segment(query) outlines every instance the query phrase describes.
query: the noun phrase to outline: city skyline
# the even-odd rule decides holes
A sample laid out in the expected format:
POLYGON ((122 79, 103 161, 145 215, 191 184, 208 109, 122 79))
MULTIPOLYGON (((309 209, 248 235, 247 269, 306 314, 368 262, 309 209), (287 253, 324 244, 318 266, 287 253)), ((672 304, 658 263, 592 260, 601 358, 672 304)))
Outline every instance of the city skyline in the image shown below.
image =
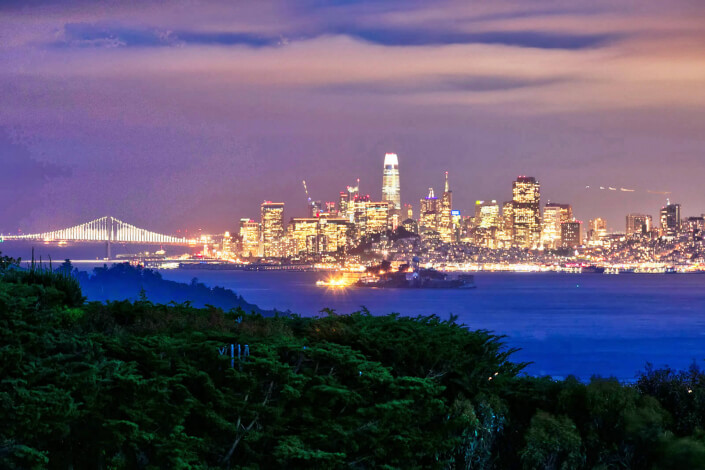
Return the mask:
POLYGON ((256 214, 263 198, 296 203, 304 178, 314 199, 325 199, 360 177, 363 193, 379 190, 379 155, 396 151, 403 159, 402 203, 419 200, 431 182, 440 195, 437 173, 449 171, 453 179, 453 205, 471 212, 475 199, 509 200, 505 184, 521 174, 535 175, 552 201, 569 201, 585 221, 603 216, 612 230, 620 228, 625 213, 647 213, 656 220, 667 196, 681 203, 686 213, 703 213, 705 195, 699 188, 705 147, 699 123, 703 121, 705 97, 702 35, 705 6, 685 0, 676 2, 574 2, 569 5, 531 5, 516 1, 476 5, 457 2, 430 5, 407 2, 348 2, 328 6, 305 2, 273 2, 268 4, 182 3, 167 12, 155 6, 116 2, 106 5, 83 2, 4 2, 0 8, 0 88, 4 91, 0 117, 0 146, 4 167, 0 197, 12 203, 0 206, 0 232, 33 231, 66 226, 110 213, 166 233, 181 229, 217 232, 231 229, 237 217, 256 214), (599 186, 636 191, 600 191, 599 186))

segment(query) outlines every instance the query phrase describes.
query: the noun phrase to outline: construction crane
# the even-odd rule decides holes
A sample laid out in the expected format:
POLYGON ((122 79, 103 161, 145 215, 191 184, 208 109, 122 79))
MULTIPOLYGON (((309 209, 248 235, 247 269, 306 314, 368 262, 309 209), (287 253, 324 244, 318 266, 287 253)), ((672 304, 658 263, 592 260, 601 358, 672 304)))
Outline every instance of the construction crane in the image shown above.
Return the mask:
POLYGON ((311 199, 308 192, 306 182, 307 181, 303 180, 303 185, 307 199, 309 206, 311 202, 311 199))

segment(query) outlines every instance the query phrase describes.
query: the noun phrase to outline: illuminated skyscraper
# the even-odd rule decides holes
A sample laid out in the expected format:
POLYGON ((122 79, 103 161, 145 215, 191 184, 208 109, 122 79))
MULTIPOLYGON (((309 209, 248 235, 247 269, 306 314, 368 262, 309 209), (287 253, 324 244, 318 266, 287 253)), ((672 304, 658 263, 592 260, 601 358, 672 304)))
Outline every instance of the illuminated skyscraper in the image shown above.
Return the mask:
POLYGON ((434 193, 433 188, 429 188, 429 193, 427 197, 420 200, 419 228, 419 232, 423 233, 431 231, 438 231, 439 202, 434 193))
POLYGON ((263 257, 280 257, 284 255, 283 250, 284 234, 283 217, 284 203, 266 201, 261 204, 261 231, 262 251, 263 257))
POLYGON ((406 219, 413 219, 413 208, 411 204, 405 204, 404 207, 405 214, 404 215, 406 219))
POLYGON ((545 205, 543 212, 541 239, 543 246, 547 248, 555 248, 561 245, 561 224, 572 221, 573 217, 572 208, 570 204, 549 203, 545 205))
POLYGON ((475 226, 486 229, 500 226, 499 206, 496 200, 492 200, 491 202, 480 201, 476 201, 475 212, 475 226))
POLYGON ((651 215, 641 214, 635 213, 631 213, 626 216, 626 236, 639 235, 646 234, 651 231, 652 223, 652 219, 651 215))
POLYGON ((314 217, 312 218, 291 218, 288 228, 290 239, 291 237, 292 254, 297 255, 303 253, 310 254, 314 254, 318 253, 318 231, 319 219, 314 217))
POLYGON ((665 236, 674 236, 679 232, 681 224, 681 217, 680 204, 672 204, 668 201, 667 205, 662 208, 660 212, 660 218, 662 233, 665 236))
POLYGON ((259 223, 251 219, 245 218, 240 219, 239 230, 239 234, 241 241, 241 250, 240 252, 242 256, 247 257, 257 256, 259 251, 260 229, 259 223))
POLYGON ((541 232, 540 217, 540 183, 533 177, 519 176, 513 184, 513 241, 515 245, 526 248, 536 248, 539 244, 541 232))
POLYGON ((362 196, 356 193, 349 205, 349 210, 352 214, 352 220, 354 224, 356 234, 359 238, 366 234, 366 223, 367 221, 366 204, 371 201, 369 195, 362 196))
POLYGON ((450 190, 448 178, 448 172, 445 172, 445 180, 444 191, 441 198, 440 203, 438 224, 440 237, 444 242, 449 243, 454 241, 454 233, 452 221, 452 191, 450 190))
POLYGON ((383 179, 382 196, 382 200, 393 204, 392 210, 401 210, 400 187, 399 165, 397 155, 393 153, 386 153, 384 160, 383 179))
POLYGON ((366 202, 365 207, 365 226, 364 235, 368 235, 385 232, 389 226, 390 218, 390 208, 392 207, 392 203, 387 201, 382 201, 380 202, 366 202))

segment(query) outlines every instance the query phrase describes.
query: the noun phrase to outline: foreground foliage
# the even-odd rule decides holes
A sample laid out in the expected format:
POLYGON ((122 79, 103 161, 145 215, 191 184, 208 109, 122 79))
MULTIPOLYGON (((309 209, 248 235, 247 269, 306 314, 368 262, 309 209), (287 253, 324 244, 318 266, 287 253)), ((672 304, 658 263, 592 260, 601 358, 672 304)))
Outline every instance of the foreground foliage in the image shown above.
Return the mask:
POLYGON ((84 303, 73 281, 44 272, 18 271, 9 262, 0 273, 0 438, 0 468, 506 468, 574 469, 583 468, 705 468, 705 375, 696 368, 684 373, 648 370, 633 387, 607 379, 593 379, 589 384, 519 376, 523 365, 511 363, 501 337, 431 317, 373 316, 364 311, 342 316, 329 311, 322 318, 271 317, 213 308, 197 309, 185 304, 155 305, 144 298, 134 302, 84 303))

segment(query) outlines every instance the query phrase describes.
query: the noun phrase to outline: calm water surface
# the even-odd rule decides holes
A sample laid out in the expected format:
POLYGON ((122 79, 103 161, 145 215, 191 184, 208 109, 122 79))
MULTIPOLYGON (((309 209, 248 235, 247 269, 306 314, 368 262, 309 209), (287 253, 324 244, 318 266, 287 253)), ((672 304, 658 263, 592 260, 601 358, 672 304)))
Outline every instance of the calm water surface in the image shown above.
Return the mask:
POLYGON ((399 313, 412 316, 436 313, 446 319, 451 312, 472 329, 488 329, 507 336, 507 344, 523 349, 514 356, 514 360, 534 362, 526 369, 529 374, 562 377, 573 374, 585 379, 593 375, 614 376, 629 381, 649 362, 658 366, 687 367, 695 360, 701 363, 705 357, 705 275, 621 275, 533 273, 480 273, 475 275, 477 290, 412 290, 349 288, 342 291, 316 287, 314 282, 325 275, 313 273, 164 270, 164 278, 186 282, 195 277, 208 285, 218 285, 235 290, 248 301, 267 309, 289 310, 305 315, 316 315, 323 308, 331 308, 340 313, 349 313, 365 306, 374 314, 399 313))

